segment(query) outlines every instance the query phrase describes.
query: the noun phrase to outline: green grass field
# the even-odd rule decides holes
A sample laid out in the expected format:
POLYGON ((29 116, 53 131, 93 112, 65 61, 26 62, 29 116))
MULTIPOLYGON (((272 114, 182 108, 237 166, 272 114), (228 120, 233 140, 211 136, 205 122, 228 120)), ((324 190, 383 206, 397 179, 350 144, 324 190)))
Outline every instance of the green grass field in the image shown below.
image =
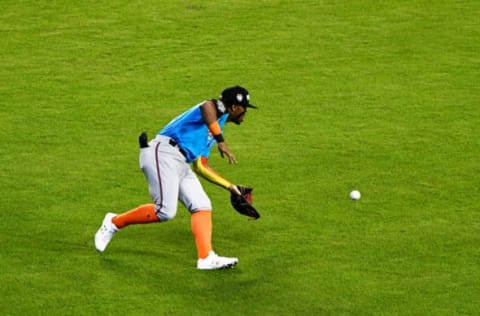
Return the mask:
POLYGON ((442 1, 289 1, 285 0, 201 1, 1 1, 0 14, 0 315, 477 315, 480 308, 480 29, 480 2, 471 0, 442 1), (150 201, 145 180, 138 168, 137 135, 144 129, 152 136, 178 113, 207 98, 217 97, 223 88, 236 84, 246 85, 260 110, 251 110, 243 126, 226 126, 226 140, 240 162, 233 167, 213 152, 210 165, 234 182, 255 186, 255 204, 263 216, 259 221, 248 221, 231 209, 226 191, 204 183, 214 205, 214 245, 219 254, 239 257, 240 263, 234 271, 196 271, 196 257, 188 212, 180 205, 177 217, 170 223, 129 227, 117 235, 103 255, 94 251, 93 236, 107 211, 122 212, 150 201), (347 197, 353 188, 362 191, 362 199, 355 203, 347 197))

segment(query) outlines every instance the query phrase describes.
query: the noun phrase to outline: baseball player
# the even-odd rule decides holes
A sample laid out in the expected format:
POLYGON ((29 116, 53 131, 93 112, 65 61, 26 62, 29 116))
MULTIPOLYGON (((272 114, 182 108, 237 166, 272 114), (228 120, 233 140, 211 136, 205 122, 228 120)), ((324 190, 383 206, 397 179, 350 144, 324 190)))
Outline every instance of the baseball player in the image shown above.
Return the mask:
POLYGON ((219 99, 211 99, 197 104, 171 121, 148 143, 146 134, 142 133, 139 138, 140 146, 139 163, 148 183, 149 189, 153 204, 146 204, 121 214, 107 213, 99 229, 95 235, 95 247, 100 252, 104 251, 116 232, 130 225, 169 221, 175 217, 179 200, 191 214, 191 228, 194 238, 198 255, 197 268, 205 270, 233 268, 238 262, 238 258, 217 256, 212 247, 212 205, 197 176, 199 175, 207 180, 228 190, 234 195, 240 195, 239 186, 233 184, 221 176, 208 166, 208 158, 212 147, 216 144, 222 158, 226 157, 231 165, 237 162, 235 156, 229 149, 224 139, 222 130, 227 122, 242 124, 248 108, 257 108, 249 102, 249 93, 244 87, 234 86, 224 90, 219 99))

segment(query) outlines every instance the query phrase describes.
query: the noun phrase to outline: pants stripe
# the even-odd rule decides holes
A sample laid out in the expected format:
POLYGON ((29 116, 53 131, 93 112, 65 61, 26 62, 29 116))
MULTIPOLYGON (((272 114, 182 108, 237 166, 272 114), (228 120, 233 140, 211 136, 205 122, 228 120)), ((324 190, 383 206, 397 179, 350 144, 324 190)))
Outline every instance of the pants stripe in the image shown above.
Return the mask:
POLYGON ((160 169, 158 155, 158 148, 160 144, 160 142, 158 142, 155 148, 155 162, 157 173, 158 182, 159 186, 159 191, 160 199, 159 203, 156 204, 160 206, 159 209, 158 209, 155 210, 156 213, 160 212, 162 207, 163 207, 163 196, 162 183, 160 173, 160 169))

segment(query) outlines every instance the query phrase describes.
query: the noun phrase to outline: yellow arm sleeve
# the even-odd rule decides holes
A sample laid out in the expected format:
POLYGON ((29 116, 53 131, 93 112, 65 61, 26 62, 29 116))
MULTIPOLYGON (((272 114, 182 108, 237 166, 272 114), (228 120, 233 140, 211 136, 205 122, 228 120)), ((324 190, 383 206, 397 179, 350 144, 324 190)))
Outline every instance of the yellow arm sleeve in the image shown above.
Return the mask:
POLYGON ((208 165, 208 158, 200 156, 197 160, 193 162, 192 166, 195 173, 212 183, 222 187, 228 190, 232 184, 232 183, 227 180, 217 173, 212 169, 208 165))

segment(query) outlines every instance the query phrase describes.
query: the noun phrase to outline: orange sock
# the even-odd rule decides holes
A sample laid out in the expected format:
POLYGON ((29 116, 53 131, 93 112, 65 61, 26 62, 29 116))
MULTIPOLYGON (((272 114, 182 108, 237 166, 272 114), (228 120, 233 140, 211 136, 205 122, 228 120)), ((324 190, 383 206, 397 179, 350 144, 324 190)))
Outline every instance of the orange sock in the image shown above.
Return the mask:
POLYGON ((126 226, 133 224, 143 224, 155 222, 159 221, 155 213, 155 208, 154 204, 146 204, 138 207, 122 214, 118 215, 112 219, 113 224, 120 229, 126 226))
POLYGON ((211 211, 198 211, 193 213, 191 217, 191 227, 194 237, 197 249, 198 257, 203 259, 207 257, 209 253, 212 249, 211 241, 212 237, 212 224, 211 211))

